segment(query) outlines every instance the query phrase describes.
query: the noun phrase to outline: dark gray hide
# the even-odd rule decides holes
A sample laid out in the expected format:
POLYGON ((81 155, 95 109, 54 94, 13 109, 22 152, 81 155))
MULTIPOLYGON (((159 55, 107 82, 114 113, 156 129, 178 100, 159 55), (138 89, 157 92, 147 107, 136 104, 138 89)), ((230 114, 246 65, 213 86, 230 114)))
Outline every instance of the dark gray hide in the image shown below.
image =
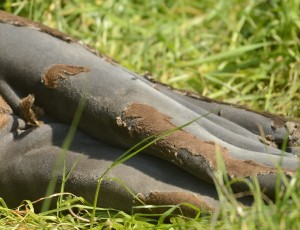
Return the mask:
MULTIPOLYGON (((123 181, 134 194, 138 194, 143 201, 149 204, 164 204, 190 202, 200 207, 211 210, 217 207, 217 194, 212 182, 211 172, 216 169, 215 151, 221 153, 230 178, 257 176, 263 189, 272 196, 275 187, 276 171, 275 167, 280 161, 287 174, 291 175, 298 166, 297 154, 299 142, 299 124, 272 115, 259 113, 243 108, 215 101, 185 92, 175 90, 136 74, 118 65, 103 55, 99 55, 63 34, 31 21, 0 12, 0 96, 0 139, 0 194, 10 206, 15 206, 23 199, 36 199, 43 196, 48 183, 53 174, 53 169, 76 109, 82 97, 86 94, 85 105, 77 133, 67 154, 68 170, 79 157, 80 159, 68 182, 66 190, 84 197, 89 201, 93 200, 97 179, 111 163, 127 149, 150 135, 168 130, 205 115, 188 126, 159 141, 144 152, 152 155, 140 154, 114 169, 107 175, 123 181), (35 96, 35 104, 45 110, 45 115, 38 118, 45 123, 37 122, 29 93, 35 96), (276 146, 280 146, 287 136, 290 153, 280 151, 276 146), (264 132, 265 137, 260 138, 259 126, 264 132)), ((139 204, 126 190, 123 186, 112 180, 107 180, 102 184, 98 205, 124 210, 129 212, 133 206, 139 204)), ((237 184, 234 189, 239 192, 245 186, 237 184)))

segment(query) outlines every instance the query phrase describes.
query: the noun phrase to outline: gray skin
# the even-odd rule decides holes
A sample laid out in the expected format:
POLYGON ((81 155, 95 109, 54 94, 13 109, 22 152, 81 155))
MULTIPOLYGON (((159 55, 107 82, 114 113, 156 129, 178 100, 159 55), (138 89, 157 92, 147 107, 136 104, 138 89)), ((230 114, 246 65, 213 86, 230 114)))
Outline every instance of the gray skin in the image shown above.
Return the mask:
MULTIPOLYGON (((284 125, 274 127, 274 117, 225 104, 191 97, 162 85, 153 82, 99 56, 77 43, 64 40, 42 31, 25 26, 17 26, 2 22, 0 26, 0 94, 13 110, 6 125, 0 129, 1 146, 0 153, 0 194, 10 206, 14 206, 24 199, 36 199, 44 195, 47 186, 53 174, 53 169, 60 152, 62 143, 80 101, 84 96, 85 106, 79 124, 80 131, 78 131, 66 156, 69 170, 78 157, 83 153, 68 182, 66 190, 85 197, 89 202, 93 200, 97 179, 112 162, 126 150, 147 136, 142 132, 132 135, 129 128, 131 120, 124 116, 124 111, 134 103, 146 105, 163 115, 169 117, 169 122, 176 126, 185 124, 196 118, 202 117, 184 128, 184 135, 193 135, 197 140, 213 142, 228 151, 230 160, 235 159, 245 162, 253 162, 270 168, 270 170, 254 171, 250 176, 258 176, 259 182, 268 194, 274 195, 276 175, 271 169, 279 163, 288 172, 297 169, 299 162, 294 153, 285 152, 261 143, 257 126, 261 126, 265 134, 274 136, 276 143, 281 144, 290 133, 284 125), (43 108, 46 114, 42 119, 45 123, 34 128, 29 126, 20 117, 20 100, 29 94, 34 94, 36 100, 35 104, 43 108), (90 70, 59 80, 56 88, 48 88, 41 82, 41 78, 47 69, 58 64, 84 67, 90 70), (120 117, 126 124, 125 128, 117 122, 120 117)), ((195 194, 195 199, 186 199, 199 206, 200 203, 212 210, 218 206, 216 190, 212 184, 212 173, 215 168, 211 166, 211 162, 201 152, 194 154, 188 150, 190 146, 187 144, 186 148, 181 148, 171 156, 166 152, 158 153, 156 148, 149 148, 144 151, 153 155, 140 154, 109 172, 108 177, 116 177, 123 181, 134 194, 141 194, 145 197, 154 191, 188 194, 195 194)), ((108 181, 101 186, 99 205, 123 210, 129 212, 137 202, 119 183, 108 181)), ((234 187, 238 191, 245 189, 243 183, 234 187)), ((183 200, 174 195, 175 203, 183 200)), ((162 199, 161 204, 171 203, 167 200, 162 199)), ((234 172, 234 177, 239 176, 239 171, 234 172)), ((149 203, 156 203, 150 199, 149 203)))
MULTIPOLYGON (((64 124, 49 120, 47 124, 37 128, 33 128, 25 129, 26 126, 23 120, 15 116, 11 116, 8 125, 0 131, 1 143, 1 147, 0 154, 1 158, 0 165, 0 192, 1 196, 10 207, 16 207, 23 199, 28 199, 33 201, 41 197, 45 196, 48 185, 54 174, 54 170, 62 153, 60 147, 69 130, 69 126, 64 124)), ((167 162, 161 160, 152 156, 142 154, 136 156, 115 168, 110 171, 105 178, 116 178, 122 181, 130 189, 133 194, 144 194, 145 196, 155 191, 164 192, 180 192, 192 194, 197 194, 197 199, 214 208, 218 206, 217 199, 217 194, 214 186, 198 179, 181 169, 167 162)), ((95 140, 81 131, 77 131, 67 155, 67 173, 77 160, 78 162, 66 185, 66 191, 84 197, 88 202, 93 203, 96 188, 97 180, 112 163, 118 157, 126 151, 122 149, 114 147, 103 142, 95 140)), ((130 212, 132 207, 141 204, 120 184, 112 180, 105 180, 101 186, 98 204, 101 207, 113 208, 130 212)), ((59 170, 59 180, 61 180, 62 169, 59 170)), ((59 182, 56 190, 58 193, 60 184, 59 182)))

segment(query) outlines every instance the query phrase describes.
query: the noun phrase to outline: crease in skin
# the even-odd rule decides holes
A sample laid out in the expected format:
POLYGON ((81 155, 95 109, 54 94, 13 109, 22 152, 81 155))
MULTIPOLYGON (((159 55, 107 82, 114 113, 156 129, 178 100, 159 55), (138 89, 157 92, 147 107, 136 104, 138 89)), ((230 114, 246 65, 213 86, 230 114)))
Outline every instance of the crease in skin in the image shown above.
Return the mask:
POLYGON ((223 141, 237 147, 242 148, 246 148, 247 150, 254 151, 262 151, 265 149, 265 145, 259 142, 240 135, 232 131, 227 129, 220 125, 218 125, 210 120, 205 118, 197 121, 196 122, 198 123, 214 136, 223 141), (238 142, 235 140, 239 140, 238 142))
POLYGON ((88 68, 81 66, 74 66, 62 64, 55 64, 57 65, 53 65, 44 71, 43 75, 42 73, 41 82, 48 88, 57 88, 59 78, 60 79, 66 79, 66 77, 71 76, 73 76, 83 72, 88 72, 89 70, 88 68))
MULTIPOLYGON (((259 161, 269 166, 274 167, 276 166, 276 162, 279 162, 282 155, 286 157, 283 161, 283 168, 286 163, 290 165, 294 165, 292 168, 296 167, 288 158, 293 159, 296 157, 297 149, 288 149, 288 152, 284 152, 280 149, 275 147, 274 143, 282 143, 286 132, 283 132, 283 128, 272 130, 271 134, 266 135, 266 138, 271 140, 273 135, 275 135, 273 143, 262 141, 260 132, 257 134, 247 127, 247 128, 235 120, 224 118, 218 115, 216 111, 221 109, 222 102, 218 103, 210 102, 216 106, 214 107, 201 106, 204 103, 209 103, 185 95, 187 94, 176 89, 170 90, 172 88, 156 81, 152 82, 147 80, 147 75, 141 78, 135 73, 132 72, 123 67, 120 68, 136 79, 140 80, 159 92, 180 103, 189 109, 201 115, 207 114, 210 110, 212 113, 194 122, 200 124, 201 134, 199 135, 196 129, 192 129, 187 127, 189 131, 206 140, 213 140, 230 149, 230 154, 234 157, 245 160, 251 160, 258 161, 257 155, 260 154, 259 161), (223 134, 222 130, 226 132, 228 134, 223 134), (243 141, 235 141, 241 139, 242 137, 243 141), (242 150, 245 154, 240 154, 242 150)), ((266 125, 270 123, 269 118, 263 117, 262 115, 242 109, 232 107, 230 108, 236 110, 234 117, 240 119, 236 115, 242 112, 244 117, 253 125, 254 123, 248 115, 254 116, 256 118, 261 118, 264 123, 263 128, 268 130, 266 125)), ((225 108, 226 112, 229 108, 225 108)))
MULTIPOLYGON (((206 118, 212 122, 212 126, 207 123, 210 123, 205 121, 201 123, 203 127, 207 127, 207 130, 217 137, 221 137, 221 139, 228 143, 230 143, 238 147, 244 146, 242 147, 248 146, 247 149, 252 151, 265 152, 266 150, 272 154, 278 155, 282 155, 282 150, 281 152, 280 147, 286 136, 288 132, 286 125, 282 128, 281 126, 280 130, 271 128, 271 125, 269 129, 266 126, 268 122, 266 119, 264 125, 260 124, 256 124, 256 129, 260 131, 256 134, 252 133, 254 139, 248 136, 243 135, 238 132, 240 130, 234 130, 229 127, 225 124, 224 128, 222 123, 218 125, 225 129, 226 132, 233 132, 229 135, 223 135, 217 130, 210 128, 219 124, 217 120, 213 118, 212 120, 209 116, 206 118), (235 142, 236 138, 241 139, 243 139, 239 142, 235 142), (270 129, 272 132, 266 131, 270 129), (232 138, 233 136, 237 137, 232 139, 232 138)), ((296 154, 288 152, 284 154, 289 157, 294 157, 296 154)), ((289 143, 293 143, 293 139, 290 135, 289 139, 289 143)), ((230 122, 232 120, 226 120, 230 122)), ((201 110, 201 108, 197 109, 201 110)), ((201 121, 196 122, 202 122, 201 121)))
MULTIPOLYGON (((258 143, 264 147, 263 152, 255 151, 251 151, 245 148, 240 148, 225 142, 213 135, 209 133, 209 127, 206 129, 200 125, 197 125, 197 120, 196 122, 187 127, 183 128, 204 140, 210 140, 214 141, 227 148, 230 149, 230 155, 238 159, 258 161, 271 167, 276 167, 276 162, 280 162, 281 157, 283 152, 277 149, 273 149, 260 143, 258 143)), ((284 156, 288 156, 281 162, 283 162, 282 166, 287 168, 292 167, 293 170, 296 166, 292 161, 295 160, 295 155, 288 153, 284 153, 284 156), (292 159, 286 159, 290 157, 292 159)), ((178 123, 178 121, 175 121, 176 117, 172 115, 180 113, 179 111, 172 113, 170 105, 168 110, 164 111, 171 117, 173 122, 174 120, 176 125, 181 125, 182 123, 178 123)), ((200 115, 193 111, 189 111, 194 115, 188 117, 188 121, 190 121, 196 117, 200 115)), ((176 101, 172 101, 172 98, 167 97, 170 102, 165 104, 172 104, 179 103, 176 101)), ((159 107, 156 106, 156 108, 164 108, 165 107, 160 105, 159 107)), ((152 90, 154 89, 151 85, 147 84, 152 90)), ((185 112, 183 112, 183 116, 185 116, 185 112)), ((153 105, 153 102, 148 103, 153 105)), ((207 119, 204 116, 203 120, 207 119)), ((154 97, 153 100, 154 102, 154 97)))
MULTIPOLYGON (((300 127, 299 120, 289 121, 284 117, 266 112, 260 112, 252 110, 245 106, 237 105, 220 101, 218 101, 199 95, 189 91, 184 91, 175 89, 170 86, 160 83, 154 80, 148 73, 143 76, 148 80, 155 84, 158 89, 163 91, 167 95, 177 96, 177 100, 181 100, 182 103, 189 103, 190 100, 196 100, 197 102, 202 104, 203 108, 210 110, 209 108, 213 109, 215 107, 219 106, 220 112, 215 114, 219 116, 219 117, 223 117, 229 121, 234 121, 233 117, 224 116, 221 108, 224 107, 226 112, 228 109, 242 109, 245 113, 250 113, 254 116, 259 120, 260 116, 262 119, 262 123, 258 124, 254 124, 252 120, 247 119, 247 123, 252 123, 253 126, 250 130, 254 133, 252 133, 245 129, 247 133, 244 132, 240 129, 235 130, 242 136, 247 135, 247 137, 256 133, 256 137, 254 137, 255 140, 259 140, 262 143, 276 148, 276 146, 281 145, 286 137, 286 133, 290 132, 288 126, 291 121, 299 127, 300 127), (261 136, 261 127, 265 133, 267 130, 267 136, 261 136), (182 100, 182 96, 186 100, 182 100), (285 132, 282 132, 284 128, 285 132), (269 127, 266 125, 269 124, 269 127)), ((300 143, 300 138, 297 134, 297 136, 289 136, 290 143, 293 147, 296 138, 300 143)), ((198 107, 190 103, 188 107, 192 107, 194 111, 198 107)), ((228 130, 235 131, 231 129, 231 125, 227 125, 223 123, 228 130)), ((200 105, 197 109, 201 109, 200 105)), ((218 123, 214 118, 214 122, 218 123)), ((298 127, 298 133, 300 129, 298 127)), ((235 117, 236 113, 233 114, 235 117)), ((239 123, 239 125, 244 125, 239 123)))
MULTIPOLYGON (((242 125, 244 124, 235 124, 236 120, 226 118, 224 119, 221 114, 223 114, 224 106, 230 106, 232 104, 220 102, 213 100, 202 100, 202 96, 198 96, 196 95, 190 96, 191 92, 178 90, 164 84, 157 82, 146 74, 144 74, 145 78, 141 80, 167 96, 176 100, 184 105, 188 108, 200 114, 204 114, 210 112, 212 113, 199 120, 195 121, 198 123, 210 133, 212 138, 217 137, 219 138, 214 141, 219 141, 229 147, 228 143, 231 144, 233 149, 241 148, 245 151, 249 150, 254 153, 248 152, 244 154, 257 154, 254 152, 267 152, 274 155, 281 156, 283 152, 279 150, 282 143, 288 131, 282 132, 287 129, 286 127, 276 128, 272 128, 271 126, 274 122, 269 121, 269 118, 265 117, 260 113, 257 113, 251 110, 247 111, 247 108, 235 106, 230 108, 235 110, 242 109, 244 113, 250 113, 258 119, 258 117, 262 117, 263 126, 255 123, 249 116, 246 123, 252 123, 259 132, 251 132, 242 125), (207 107, 208 104, 214 104, 213 108, 207 107), (269 123, 270 127, 269 130, 266 125, 269 123), (265 133, 268 135, 261 135, 265 133)), ((285 153, 286 157, 295 158, 296 151, 289 148, 287 153, 285 153)), ((239 111, 233 114, 235 118, 239 119, 239 111)), ((292 147, 294 140, 290 136, 289 141, 292 147)), ((226 112, 228 108, 225 108, 225 114, 226 112)), ((136 74, 130 73, 136 76, 136 74)))
MULTIPOLYGON (((225 120, 215 114, 216 111, 212 110, 213 111, 205 111, 200 107, 199 107, 184 99, 182 96, 186 95, 185 91, 182 92, 166 85, 165 84, 154 81, 156 85, 152 87, 156 89, 169 97, 175 97, 175 99, 194 111, 196 111, 201 114, 204 114, 210 112, 212 113, 205 117, 207 119, 211 121, 220 126, 220 125, 230 131, 255 141, 258 140, 256 135, 242 127, 237 125, 231 121, 225 120)), ((145 81, 144 82, 149 84, 149 81, 145 81)), ((147 80, 150 78, 146 76, 147 80)))
MULTIPOLYGON (((215 114, 215 111, 208 111, 212 113, 205 117, 212 122, 220 126, 220 125, 224 128, 230 131, 248 139, 255 141, 257 141, 257 135, 254 134, 242 127, 237 125, 234 123, 228 120, 225 120, 215 114)), ((203 112, 204 110, 201 108, 196 106, 189 102, 186 102, 190 108, 194 110, 203 112)), ((183 101, 180 97, 177 97, 177 99, 183 101)), ((222 109, 218 110, 221 111, 221 110, 222 109)))
POLYGON ((285 126, 277 126, 277 128, 274 128, 272 118, 269 116, 264 116, 263 114, 257 113, 241 108, 236 107, 229 105, 223 105, 219 103, 211 103, 203 101, 197 101, 191 98, 194 102, 198 104, 198 106, 205 108, 207 110, 214 110, 217 108, 221 109, 220 117, 224 118, 237 124, 245 128, 250 131, 254 134, 261 136, 260 128, 259 127, 263 128, 265 134, 274 136, 274 142, 278 144, 282 143, 286 137, 287 131, 285 126))
POLYGON ((219 101, 215 100, 198 94, 196 94, 188 90, 178 90, 170 86, 156 81, 151 75, 147 74, 146 73, 145 78, 154 83, 157 83, 163 85, 163 86, 168 88, 172 91, 188 97, 197 99, 206 102, 210 103, 214 103, 229 106, 231 106, 235 108, 241 109, 257 114, 270 118, 272 121, 272 126, 275 128, 280 128, 284 127, 287 121, 287 119, 282 116, 268 113, 269 112, 262 112, 256 111, 251 109, 246 106, 228 103, 229 102, 219 101))
MULTIPOLYGON (((205 104, 201 105, 208 110, 206 111, 211 111, 216 116, 207 116, 207 118, 216 124, 220 125, 225 128, 237 134, 251 139, 260 143, 266 144, 275 147, 275 144, 278 144, 272 134, 268 134, 266 137, 269 142, 265 143, 260 135, 260 131, 257 135, 244 128, 232 122, 232 120, 227 120, 222 119, 222 106, 230 106, 235 109, 242 109, 257 116, 262 116, 271 120, 270 124, 270 128, 274 130, 281 128, 285 128, 286 119, 280 116, 267 113, 268 112, 260 112, 254 111, 250 109, 245 106, 241 106, 215 100, 195 94, 189 91, 178 90, 162 83, 156 81, 150 76, 147 74, 143 76, 148 80, 150 80, 155 86, 153 87, 160 91, 169 96, 176 97, 177 100, 184 104, 191 109, 195 111, 203 111, 203 108, 192 103, 192 101, 200 103, 213 104, 220 106, 218 112, 215 111, 218 109, 212 107, 212 109, 206 108, 205 104)), ((260 130, 258 126, 262 127, 262 125, 255 125, 255 127, 258 131, 260 130)))
MULTIPOLYGON (((243 150, 244 151, 250 151, 246 153, 252 154, 250 153, 254 154, 259 152, 268 150, 268 153, 280 156, 282 152, 277 149, 273 149, 266 146, 259 142, 253 142, 252 140, 252 146, 251 144, 251 140, 248 142, 246 138, 240 142, 236 143, 232 143, 233 141, 236 142, 237 139, 244 139, 241 137, 236 135, 236 133, 225 129, 221 126, 219 124, 218 128, 216 124, 210 121, 208 117, 204 117, 195 122, 196 123, 200 124, 199 125, 197 129, 201 128, 200 134, 197 130, 195 130, 191 132, 198 135, 202 138, 207 140, 210 139, 218 142, 222 145, 227 145, 225 146, 239 151, 243 150), (250 150, 246 148, 250 146, 252 149, 250 150), (229 140, 227 139, 231 139, 230 142, 225 142, 229 140), (225 136, 227 135, 232 135, 230 136, 225 136), (223 133, 225 132, 226 134, 223 133)), ((196 111, 194 116, 199 116, 199 114, 203 115, 209 113, 206 111, 202 111, 197 114, 196 111)), ((187 127, 188 130, 191 130, 191 127, 187 127)))

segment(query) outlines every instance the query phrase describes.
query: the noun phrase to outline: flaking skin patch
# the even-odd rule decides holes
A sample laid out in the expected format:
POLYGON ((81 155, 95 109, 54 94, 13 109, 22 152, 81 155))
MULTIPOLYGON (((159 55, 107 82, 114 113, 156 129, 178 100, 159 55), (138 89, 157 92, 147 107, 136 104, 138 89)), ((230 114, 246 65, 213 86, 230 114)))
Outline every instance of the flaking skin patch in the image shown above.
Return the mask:
POLYGON ((80 66, 76 66, 61 64, 56 64, 45 70, 46 71, 42 74, 41 81, 47 88, 57 88, 58 84, 58 81, 61 79, 66 79, 66 77, 71 76, 73 76, 83 72, 88 72, 89 70, 88 68, 80 66))
POLYGON ((26 97, 21 99, 19 104, 20 110, 20 114, 22 118, 26 121, 26 123, 32 126, 39 126, 42 122, 37 120, 37 118, 38 116, 43 114, 42 108, 36 107, 34 105, 35 98, 33 94, 30 94, 26 97))
POLYGON ((4 127, 7 124, 9 119, 9 115, 7 115, 12 113, 12 109, 11 108, 8 104, 3 98, 4 97, 0 96, 0 129, 4 127))
POLYGON ((1 95, 0 98, 0 114, 7 114, 12 113, 12 109, 11 108, 8 104, 1 95))

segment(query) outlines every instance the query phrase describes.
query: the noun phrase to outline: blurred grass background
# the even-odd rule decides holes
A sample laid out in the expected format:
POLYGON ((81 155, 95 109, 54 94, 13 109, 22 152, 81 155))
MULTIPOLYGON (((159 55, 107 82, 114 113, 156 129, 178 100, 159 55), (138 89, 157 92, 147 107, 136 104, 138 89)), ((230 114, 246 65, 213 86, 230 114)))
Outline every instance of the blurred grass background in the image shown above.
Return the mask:
POLYGON ((93 1, 73 0, 14 0, 1 2, 0 8, 10 12, 42 23, 71 35, 80 40, 95 47, 103 53, 113 58, 128 68, 141 74, 148 70, 158 80, 178 88, 191 90, 205 96, 232 103, 243 104, 257 110, 280 114, 291 117, 300 117, 300 58, 299 49, 300 19, 300 0, 164 0, 97 0, 93 1))

